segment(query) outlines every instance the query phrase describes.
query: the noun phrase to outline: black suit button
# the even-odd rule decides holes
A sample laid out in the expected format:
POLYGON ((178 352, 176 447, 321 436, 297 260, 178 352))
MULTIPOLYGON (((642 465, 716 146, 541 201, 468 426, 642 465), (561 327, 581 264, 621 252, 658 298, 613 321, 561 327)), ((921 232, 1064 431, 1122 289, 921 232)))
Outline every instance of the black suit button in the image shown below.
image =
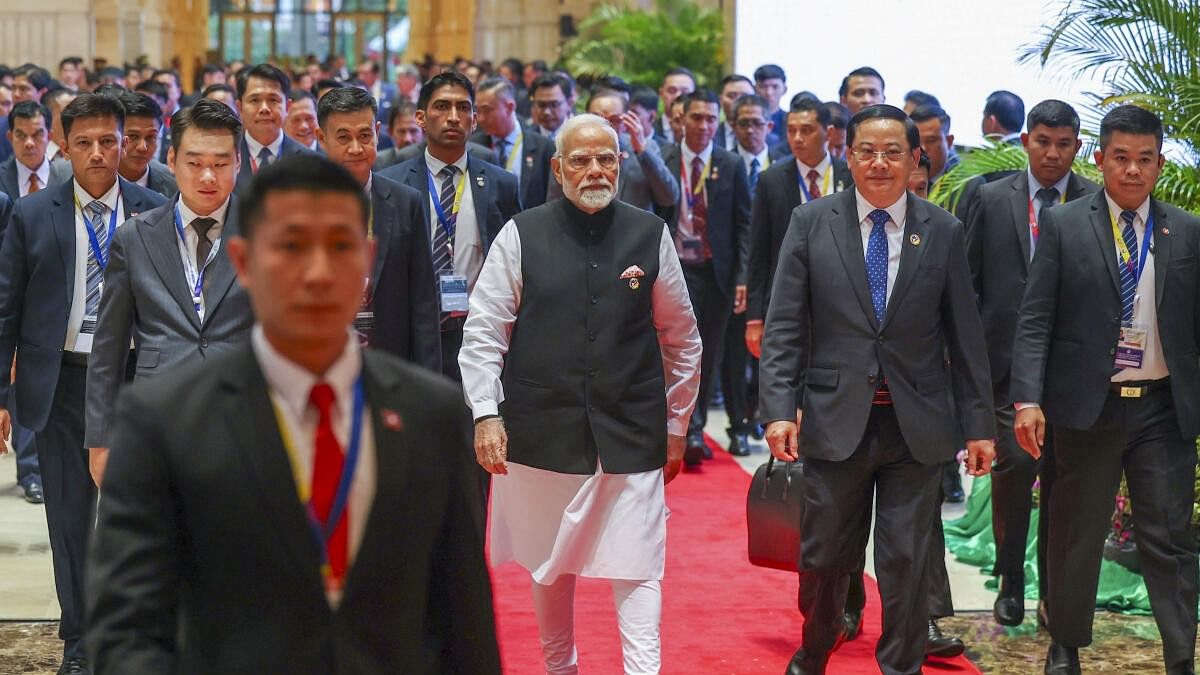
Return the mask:
POLYGON ((201 341, 201 347, 206 349, 209 345, 207 338, 202 338, 201 341))
POLYGON ((882 344, 884 342, 884 338, 882 336, 878 336, 876 341, 877 341, 878 344, 882 344))
POLYGON ((592 269, 596 269, 598 268, 598 264, 594 262, 593 262, 589 264, 592 269))
POLYGON ((588 337, 589 342, 595 342, 596 340, 596 335, 594 334, 589 334, 588 337))
POLYGON ((590 301, 592 305, 594 305, 598 304, 598 298, 597 296, 593 296, 590 301))

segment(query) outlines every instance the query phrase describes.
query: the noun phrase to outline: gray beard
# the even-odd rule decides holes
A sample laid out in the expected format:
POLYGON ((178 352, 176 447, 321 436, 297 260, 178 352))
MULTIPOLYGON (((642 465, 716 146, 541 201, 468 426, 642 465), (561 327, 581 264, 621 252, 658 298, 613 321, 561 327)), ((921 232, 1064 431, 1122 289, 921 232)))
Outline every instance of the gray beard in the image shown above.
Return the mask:
POLYGON ((581 190, 579 194, 579 199, 582 205, 590 209, 602 209, 608 206, 615 196, 614 191, 610 186, 603 188, 590 188, 585 190, 581 190))

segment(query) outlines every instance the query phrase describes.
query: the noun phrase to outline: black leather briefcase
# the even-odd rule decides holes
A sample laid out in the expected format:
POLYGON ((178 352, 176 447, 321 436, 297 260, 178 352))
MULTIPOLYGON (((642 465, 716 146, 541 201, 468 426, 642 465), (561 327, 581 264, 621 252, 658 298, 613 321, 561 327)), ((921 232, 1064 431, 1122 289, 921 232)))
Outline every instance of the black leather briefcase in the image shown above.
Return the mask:
POLYGON ((804 471, 803 460, 792 462, 778 462, 772 457, 758 468, 752 480, 747 499, 748 556, 752 565, 790 571, 798 570, 800 548, 800 526, 804 508, 804 471))

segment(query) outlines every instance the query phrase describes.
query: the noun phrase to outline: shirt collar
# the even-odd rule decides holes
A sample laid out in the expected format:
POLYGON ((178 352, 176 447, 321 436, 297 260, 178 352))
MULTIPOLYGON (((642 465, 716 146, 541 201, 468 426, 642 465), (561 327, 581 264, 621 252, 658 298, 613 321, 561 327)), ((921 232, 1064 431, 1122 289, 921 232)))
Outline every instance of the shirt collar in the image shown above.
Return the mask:
POLYGON ((31 170, 19 161, 14 161, 18 171, 18 181, 22 187, 28 184, 30 174, 37 173, 40 188, 46 188, 49 179, 50 157, 48 152, 44 157, 40 166, 36 170, 31 170))
MULTIPOLYGON (((120 181, 118 179, 99 199, 107 208, 109 213, 116 212, 118 205, 120 181)), ((80 207, 86 207, 97 198, 92 196, 81 186, 77 180, 72 179, 75 198, 77 199, 80 207)))
POLYGON ((197 214, 188 207, 181 197, 177 201, 182 225, 187 226, 197 218, 206 217, 215 220, 217 228, 223 227, 230 203, 230 197, 227 197, 223 204, 210 214, 197 214))
MULTIPOLYGON (((905 222, 907 207, 907 191, 905 191, 896 202, 884 209, 898 228, 903 229, 905 222)), ((876 207, 866 200, 859 191, 855 187, 855 195, 860 224, 868 220, 870 213, 877 209, 876 207)))
POLYGON ((699 153, 693 153, 686 142, 681 142, 680 145, 684 167, 690 170, 693 159, 698 156, 705 166, 709 163, 713 150, 713 143, 711 142, 699 153))
POLYGON ((754 159, 758 159, 760 171, 770 165, 769 154, 769 149, 766 145, 759 154, 753 154, 738 143, 737 150, 739 155, 748 169, 754 159))
POLYGON ((342 352, 321 379, 303 367, 288 359, 274 349, 265 336, 261 324, 256 323, 252 331, 252 346, 269 388, 298 418, 303 416, 307 408, 312 387, 320 381, 328 383, 333 389, 337 399, 338 408, 342 413, 342 419, 347 419, 353 406, 352 396, 353 386, 362 370, 360 350, 357 339, 348 327, 346 344, 342 352))
MULTIPOLYGON (((448 164, 432 156, 427 147, 425 148, 425 158, 427 166, 430 172, 436 177, 442 169, 448 164)), ((468 154, 465 147, 463 153, 458 160, 452 163, 465 175, 467 171, 467 158, 468 154)))
POLYGON ((814 166, 809 166, 797 158, 795 161, 801 177, 806 178, 809 171, 816 170, 820 176, 824 176, 826 171, 831 165, 830 155, 827 151, 823 158, 814 166))
MULTIPOLYGON (((248 132, 244 132, 244 137, 246 141, 251 158, 256 162, 259 154, 264 146, 256 141, 248 132)), ((271 153, 271 160, 274 161, 279 159, 284 136, 282 129, 279 130, 277 138, 267 146, 271 153)))
POLYGON ((1027 176, 1030 198, 1036 198, 1037 192, 1046 187, 1052 187, 1058 190, 1060 200, 1065 196, 1071 172, 1069 171, 1058 181, 1051 186, 1043 186, 1034 176, 1031 170, 1027 168, 1027 176))
MULTIPOLYGON (((1149 195, 1135 211, 1136 215, 1135 222, 1135 227, 1144 227, 1148 221, 1150 202, 1149 195)), ((1107 202, 1110 213, 1111 221, 1120 227, 1120 214, 1124 210, 1113 201, 1106 189, 1104 195, 1107 202)))
POLYGON ((370 198, 372 194, 373 182, 373 171, 369 173, 368 178, 364 186, 364 192, 367 197, 370 198))

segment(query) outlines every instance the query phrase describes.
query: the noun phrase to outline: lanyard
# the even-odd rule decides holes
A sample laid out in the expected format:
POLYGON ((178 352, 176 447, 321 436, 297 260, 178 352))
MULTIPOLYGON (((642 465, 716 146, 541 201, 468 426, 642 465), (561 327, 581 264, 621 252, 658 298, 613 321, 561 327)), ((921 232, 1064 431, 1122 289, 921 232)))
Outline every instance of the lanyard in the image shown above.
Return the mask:
POLYGON ((349 444, 346 449, 344 461, 333 503, 328 519, 325 523, 321 523, 311 502, 311 489, 302 481, 298 453, 283 418, 282 413, 277 404, 273 406, 282 441, 292 466, 299 496, 304 506, 313 535, 322 553, 322 572, 327 576, 330 572, 327 557, 326 544, 335 531, 347 504, 350 488, 359 456, 361 442, 363 413, 365 408, 364 393, 361 374, 353 386, 353 408, 349 444))
POLYGON ((696 199, 702 192, 706 190, 706 183, 710 175, 712 164, 712 154, 710 153, 701 174, 699 182, 694 186, 691 185, 690 178, 690 173, 685 166, 681 156, 681 180, 682 192, 686 198, 686 200, 689 210, 694 209, 696 199))
POLYGON ((1153 214, 1149 213, 1147 220, 1138 262, 1137 269, 1133 270, 1132 256, 1116 223, 1115 219, 1111 221, 1114 236, 1118 250, 1119 263, 1127 267, 1130 271, 1135 273, 1135 284, 1140 282, 1140 278, 1142 274, 1153 236, 1153 214))
MULTIPOLYGON (((803 198, 803 203, 807 203, 813 200, 805 182, 805 178, 797 170, 798 184, 802 192, 803 198)), ((829 191, 832 172, 832 164, 829 165, 823 173, 822 186, 822 195, 828 195, 829 191)))
POLYGON ((202 307, 202 295, 204 278, 208 267, 217 254, 220 244, 220 239, 213 243, 208 255, 198 272, 191 256, 187 249, 186 239, 179 208, 177 203, 174 212, 175 217, 174 221, 181 246, 188 284, 192 287, 192 298, 196 312, 200 314, 202 307))
MULTIPOLYGON (((103 251, 101 249, 93 222, 87 216, 76 195, 75 203, 85 224, 90 246, 100 271, 106 270, 108 259, 107 255, 112 243, 116 228, 117 208, 111 210, 111 214, 108 229, 108 236, 103 251)), ((120 208, 120 199, 118 194, 117 207, 120 208)))
POLYGON ((514 173, 514 166, 516 166, 516 162, 519 158, 523 149, 523 130, 518 129, 518 134, 516 140, 512 143, 506 163, 506 168, 510 173, 514 173))
MULTIPOLYGON (((445 212, 438 195, 440 194, 435 185, 433 173, 427 170, 428 185, 436 216, 449 239, 453 240, 454 231, 449 222, 449 218, 445 212)), ((460 210, 464 192, 466 172, 463 172, 455 189, 455 198, 452 207, 451 215, 457 217, 460 210)))
MULTIPOLYGON (((1028 201, 1028 217, 1030 230, 1035 241, 1039 237, 1040 231, 1039 224, 1037 218, 1038 214, 1034 206, 1034 199, 1031 195, 1028 201)), ((1067 193, 1063 192, 1060 196, 1058 204, 1065 203, 1067 193)))

